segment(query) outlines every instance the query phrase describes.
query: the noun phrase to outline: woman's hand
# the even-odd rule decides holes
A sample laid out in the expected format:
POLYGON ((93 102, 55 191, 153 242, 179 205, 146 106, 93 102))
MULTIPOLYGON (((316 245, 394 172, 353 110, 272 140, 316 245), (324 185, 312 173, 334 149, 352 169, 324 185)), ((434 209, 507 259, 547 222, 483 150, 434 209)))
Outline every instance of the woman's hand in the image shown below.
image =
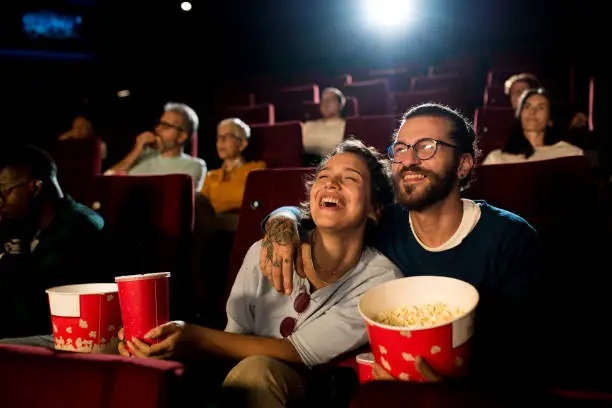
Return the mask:
POLYGON ((300 255, 299 246, 299 239, 296 221, 288 218, 279 217, 270 219, 266 227, 266 233, 262 243, 259 262, 261 271, 273 285, 279 293, 284 293, 288 295, 292 293, 292 283, 294 260, 295 253, 297 262, 295 262, 297 272, 304 277, 300 255))
POLYGON ((175 358, 186 352, 185 347, 188 342, 187 340, 193 331, 193 326, 189 325, 182 321, 173 321, 157 327, 145 334, 145 339, 154 340, 161 340, 160 342, 150 345, 135 337, 125 340, 123 328, 119 331, 119 338, 121 341, 118 347, 119 353, 123 356, 145 357, 161 359, 175 358), (131 355, 127 349, 127 346, 132 351, 131 355))

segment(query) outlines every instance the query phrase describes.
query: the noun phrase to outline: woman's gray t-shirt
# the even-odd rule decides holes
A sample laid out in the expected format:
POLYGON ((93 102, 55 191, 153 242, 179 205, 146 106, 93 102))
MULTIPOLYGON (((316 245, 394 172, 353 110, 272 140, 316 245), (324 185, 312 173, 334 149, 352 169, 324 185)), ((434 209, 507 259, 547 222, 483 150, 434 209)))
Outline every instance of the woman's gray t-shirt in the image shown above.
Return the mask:
POLYGON ((259 255, 262 241, 257 241, 248 251, 235 281, 226 307, 228 319, 226 332, 276 338, 282 338, 280 331, 281 322, 287 317, 294 317, 298 320, 294 332, 287 339, 291 342, 306 365, 313 366, 325 363, 342 354, 366 344, 368 340, 365 324, 358 310, 359 299, 367 290, 381 283, 404 276, 397 267, 383 255, 371 247, 365 248, 357 265, 338 281, 311 293, 308 280, 299 276, 294 270, 293 274, 294 290, 290 296, 278 293, 259 269, 259 255), (294 308, 294 300, 302 291, 309 293, 311 298, 309 306, 304 313, 298 314, 294 308))

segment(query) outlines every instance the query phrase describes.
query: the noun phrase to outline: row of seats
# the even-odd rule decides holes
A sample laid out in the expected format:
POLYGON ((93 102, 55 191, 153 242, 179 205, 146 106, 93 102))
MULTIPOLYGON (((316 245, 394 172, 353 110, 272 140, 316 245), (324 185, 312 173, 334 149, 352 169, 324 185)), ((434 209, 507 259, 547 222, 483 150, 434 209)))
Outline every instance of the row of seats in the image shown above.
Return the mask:
MULTIPOLYGON (((466 77, 458 74, 446 74, 430 76, 411 77, 409 90, 393 92, 388 78, 378 78, 346 84, 341 89, 347 97, 347 105, 345 109, 345 117, 392 114, 405 111, 411 104, 431 101, 435 101, 448 104, 461 105, 465 102, 466 86, 466 77)), ((279 122, 297 120, 301 121, 319 119, 320 88, 315 84, 305 86, 284 88, 257 98, 258 103, 250 103, 246 105, 236 105, 220 107, 218 114, 219 117, 236 116, 240 117, 249 124, 272 124, 279 122)), ((254 97, 243 99, 251 101, 254 97)))

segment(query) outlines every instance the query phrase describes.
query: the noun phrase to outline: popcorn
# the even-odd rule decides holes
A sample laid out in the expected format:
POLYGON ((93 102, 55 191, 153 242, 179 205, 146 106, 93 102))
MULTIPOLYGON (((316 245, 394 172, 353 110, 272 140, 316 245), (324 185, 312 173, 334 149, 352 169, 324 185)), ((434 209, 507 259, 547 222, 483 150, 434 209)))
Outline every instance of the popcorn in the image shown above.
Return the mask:
MULTIPOLYGON (((449 322, 465 313, 461 308, 453 308, 443 303, 435 303, 433 304, 427 304, 419 306, 409 306, 405 305, 390 311, 380 313, 375 320, 379 323, 394 326, 404 327, 423 328, 449 322)), ((408 335, 401 333, 406 337, 410 337, 409 332, 408 335)))

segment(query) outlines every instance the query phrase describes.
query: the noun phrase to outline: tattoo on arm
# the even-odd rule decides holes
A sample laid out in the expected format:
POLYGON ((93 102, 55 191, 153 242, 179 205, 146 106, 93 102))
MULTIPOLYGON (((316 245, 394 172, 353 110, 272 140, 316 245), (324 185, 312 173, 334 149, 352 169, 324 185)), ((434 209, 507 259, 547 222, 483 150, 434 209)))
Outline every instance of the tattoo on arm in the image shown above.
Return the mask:
POLYGON ((266 252, 266 263, 271 263, 273 260, 273 246, 272 242, 269 237, 266 236, 263 241, 262 244, 263 248, 266 252))
POLYGON ((294 221, 286 219, 280 219, 278 220, 274 220, 269 227, 269 231, 266 235, 272 242, 277 244, 284 245, 291 244, 293 241, 295 230, 294 221))

